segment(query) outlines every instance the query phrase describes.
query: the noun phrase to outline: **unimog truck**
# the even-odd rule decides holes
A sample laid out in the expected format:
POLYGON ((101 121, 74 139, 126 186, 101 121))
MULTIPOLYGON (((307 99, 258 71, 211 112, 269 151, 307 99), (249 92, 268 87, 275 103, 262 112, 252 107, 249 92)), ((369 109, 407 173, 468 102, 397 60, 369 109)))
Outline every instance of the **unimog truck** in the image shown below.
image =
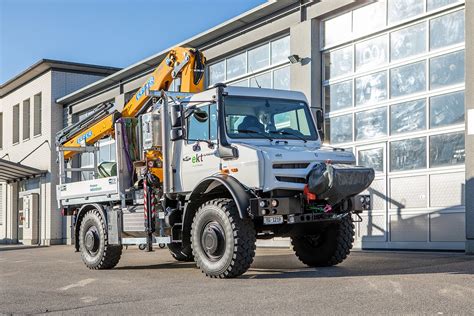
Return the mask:
MULTIPOLYGON (((318 112, 314 121, 307 99, 301 92, 266 89, 236 87, 219 84, 205 91, 194 93, 172 93, 155 87, 150 81, 138 97, 147 99, 133 115, 123 115, 128 109, 116 110, 113 104, 100 105, 88 120, 60 132, 57 137, 61 181, 57 188, 58 203, 64 215, 73 217, 76 250, 80 252, 85 265, 92 269, 110 269, 119 262, 123 245, 145 245, 145 249, 152 252, 154 245, 166 244, 173 257, 180 261, 193 261, 208 277, 227 278, 239 276, 249 269, 255 254, 256 240, 290 236, 295 255, 305 264, 312 267, 332 266, 343 261, 349 253, 354 239, 354 221, 360 212, 371 207, 369 195, 359 195, 373 182, 374 169, 355 166, 354 154, 342 149, 321 147, 322 114, 318 112), (96 139, 107 137, 115 139, 115 161, 102 161, 96 139), (74 167, 73 155, 78 154, 93 156, 93 166, 88 168, 74 167), (74 175, 88 173, 93 177, 85 180, 74 175), (109 122, 108 129, 96 122, 109 122)), ((169 64, 177 76, 180 63, 169 64)))

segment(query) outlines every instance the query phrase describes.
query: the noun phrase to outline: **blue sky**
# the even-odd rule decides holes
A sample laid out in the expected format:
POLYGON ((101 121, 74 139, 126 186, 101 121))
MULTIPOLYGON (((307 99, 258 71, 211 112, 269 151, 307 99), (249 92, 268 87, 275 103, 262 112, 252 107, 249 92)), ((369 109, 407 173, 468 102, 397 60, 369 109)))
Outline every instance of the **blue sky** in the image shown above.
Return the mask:
POLYGON ((0 83, 3 83, 39 60, 45 58, 120 67, 125 67, 180 42, 265 2, 264 0, 94 0, 0 0, 0 83))

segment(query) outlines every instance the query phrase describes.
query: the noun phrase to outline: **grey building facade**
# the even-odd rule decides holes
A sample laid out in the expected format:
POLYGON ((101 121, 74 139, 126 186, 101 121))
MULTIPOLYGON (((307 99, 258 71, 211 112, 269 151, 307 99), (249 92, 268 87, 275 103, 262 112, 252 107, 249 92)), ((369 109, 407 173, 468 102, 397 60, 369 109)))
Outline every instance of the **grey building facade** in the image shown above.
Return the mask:
POLYGON ((63 106, 56 103, 56 99, 94 82, 117 71, 117 68, 83 64, 52 60, 42 60, 0 86, 0 243, 14 243, 50 245, 66 243, 67 229, 69 225, 65 217, 62 217, 56 201, 56 187, 58 183, 58 165, 56 161, 55 140, 56 132, 65 125, 63 106))
MULTIPOLYGON (((471 61, 467 56, 474 52, 469 34, 473 34, 474 4, 460 0, 391 0, 375 1, 341 0, 304 1, 271 1, 177 45, 191 46, 201 49, 208 59, 207 82, 209 86, 219 82, 235 85, 304 91, 314 109, 323 108, 326 117, 325 143, 353 151, 359 164, 373 166, 378 174, 369 191, 373 198, 373 210, 363 216, 364 221, 357 224, 356 246, 366 248, 459 250, 472 249, 470 242, 474 237, 474 229, 470 229, 474 220, 474 158, 474 115, 467 121, 473 88, 469 84, 471 61), (298 62, 292 64, 288 58, 292 54, 298 62)), ((56 100, 71 114, 70 120, 75 120, 103 102, 112 100, 122 106, 166 55, 164 51, 56 100)), ((114 140, 104 140, 103 160, 109 159, 114 140)), ((81 163, 88 164, 86 156, 81 163)))

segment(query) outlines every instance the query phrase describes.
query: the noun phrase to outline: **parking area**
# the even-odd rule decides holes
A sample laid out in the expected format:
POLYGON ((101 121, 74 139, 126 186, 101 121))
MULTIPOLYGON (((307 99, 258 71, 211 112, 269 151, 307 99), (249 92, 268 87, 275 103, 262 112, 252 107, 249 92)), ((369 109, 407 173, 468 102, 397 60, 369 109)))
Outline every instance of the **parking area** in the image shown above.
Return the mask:
POLYGON ((106 271, 90 271, 83 265, 78 254, 69 246, 56 246, 45 248, 16 249, 12 248, 0 248, 0 313, 102 313, 119 314, 142 313, 179 314, 342 314, 426 313, 433 314, 474 314, 474 308, 474 258, 457 253, 369 252, 356 251, 342 264, 336 267, 316 269, 307 268, 300 263, 289 249, 258 249, 254 263, 249 271, 240 278, 228 280, 207 279, 192 263, 179 263, 174 261, 166 249, 145 253, 135 248, 125 249, 121 261, 115 269, 106 271))

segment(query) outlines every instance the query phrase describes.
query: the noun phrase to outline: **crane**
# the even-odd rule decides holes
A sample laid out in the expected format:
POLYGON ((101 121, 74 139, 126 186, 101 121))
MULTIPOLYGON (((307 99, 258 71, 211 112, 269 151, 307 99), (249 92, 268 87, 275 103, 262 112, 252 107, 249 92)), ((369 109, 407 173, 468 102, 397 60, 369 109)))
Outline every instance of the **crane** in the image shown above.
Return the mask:
POLYGON ((180 91, 193 93, 202 91, 204 86, 203 81, 205 58, 201 52, 194 48, 176 47, 169 51, 167 55, 141 87, 125 105, 121 111, 116 108, 113 103, 105 103, 100 105, 94 110, 90 116, 66 128, 59 132, 56 138, 56 145, 64 147, 64 159, 71 159, 78 151, 73 149, 81 146, 94 144, 101 139, 105 137, 114 135, 114 124, 120 117, 127 118, 134 117, 145 110, 150 98, 146 93, 147 90, 168 90, 172 81, 177 78, 181 78, 180 87, 180 91))

